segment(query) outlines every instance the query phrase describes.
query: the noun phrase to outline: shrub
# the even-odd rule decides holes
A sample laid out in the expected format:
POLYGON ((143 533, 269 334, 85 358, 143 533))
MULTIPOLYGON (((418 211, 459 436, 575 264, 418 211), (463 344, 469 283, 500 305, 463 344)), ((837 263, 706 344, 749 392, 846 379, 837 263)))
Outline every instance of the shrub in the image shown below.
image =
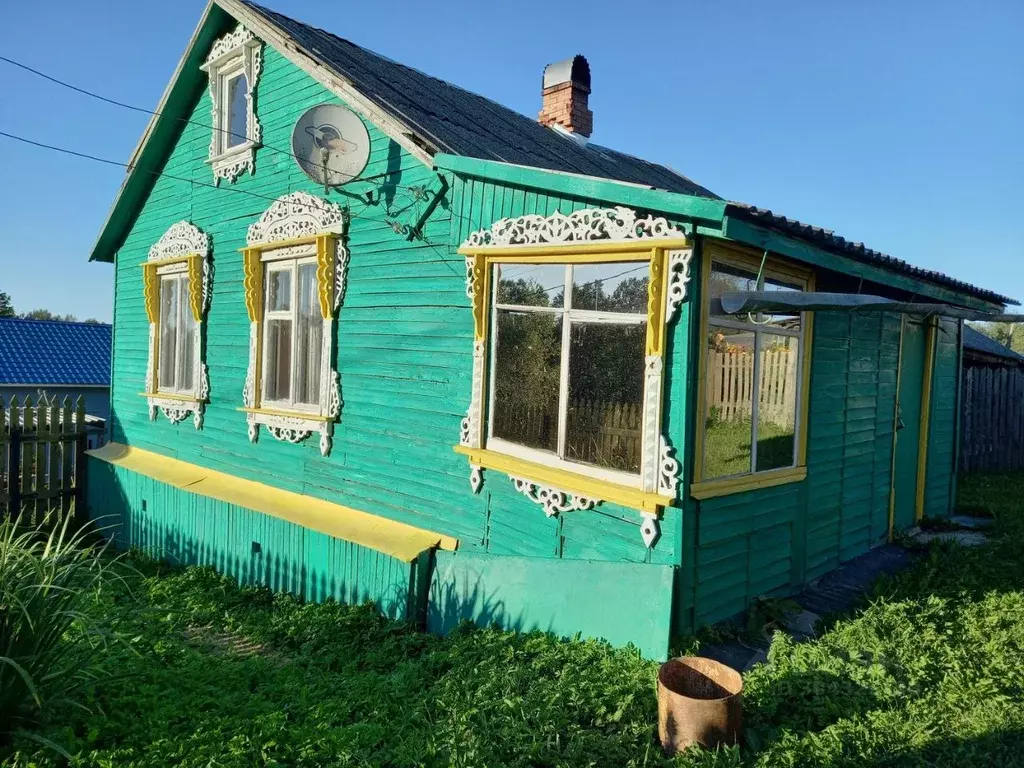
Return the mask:
POLYGON ((6 517, 0 519, 0 741, 6 739, 14 729, 29 724, 38 718, 44 703, 71 698, 76 689, 95 677, 99 668, 102 636, 83 610, 113 563, 98 556, 103 548, 91 544, 86 528, 74 529, 68 515, 62 524, 47 519, 37 526, 26 526, 6 517))

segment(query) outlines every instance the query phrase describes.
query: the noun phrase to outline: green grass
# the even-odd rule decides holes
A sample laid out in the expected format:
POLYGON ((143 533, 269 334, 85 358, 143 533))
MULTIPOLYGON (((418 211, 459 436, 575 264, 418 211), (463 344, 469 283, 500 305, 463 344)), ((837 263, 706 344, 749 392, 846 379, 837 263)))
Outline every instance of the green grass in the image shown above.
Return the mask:
MULTIPOLYGON (((768 662, 746 675, 745 712, 748 744, 741 749, 662 759, 654 743, 656 665, 595 642, 562 642, 538 634, 521 636, 490 630, 465 630, 442 640, 378 618, 370 609, 307 605, 261 590, 243 589, 205 569, 166 570, 145 561, 134 562, 142 575, 130 591, 113 585, 93 608, 111 631, 122 633, 128 643, 109 649, 122 676, 96 682, 83 702, 89 711, 70 707, 53 709, 36 732, 77 756, 74 765, 105 766, 403 765, 632 766, 648 765, 717 766, 1024 766, 1024 478, 973 478, 961 484, 961 501, 996 515, 993 542, 978 550, 934 545, 910 571, 881 582, 873 599, 852 616, 834 621, 817 641, 796 646, 777 634, 768 662)), ((61 757, 21 735, 2 761, 5 766, 58 765, 61 757)))
MULTIPOLYGON (((751 445, 752 427, 750 419, 727 422, 708 418, 705 435, 704 479, 711 479, 736 475, 749 474, 751 470, 751 445)), ((759 426, 758 452, 760 469, 787 467, 793 464, 794 439, 792 430, 767 422, 761 422, 759 426)))

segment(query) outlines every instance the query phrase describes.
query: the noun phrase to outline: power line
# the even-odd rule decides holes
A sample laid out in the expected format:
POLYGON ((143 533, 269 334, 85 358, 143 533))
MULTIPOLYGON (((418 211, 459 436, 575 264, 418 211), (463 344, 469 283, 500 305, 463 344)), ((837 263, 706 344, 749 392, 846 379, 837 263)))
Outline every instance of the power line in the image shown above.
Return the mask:
MULTIPOLYGON (((39 148, 104 164, 129 169, 133 168, 130 164, 41 142, 1 130, 1 136, 39 148)), ((215 184, 157 171, 148 171, 152 176, 167 178, 220 191, 247 195, 265 201, 276 202, 277 198, 234 187, 222 187, 215 184)), ((357 214, 349 214, 350 219, 363 218, 393 226, 394 219, 389 217, 381 218, 368 215, 369 205, 361 212, 357 214)), ((444 259, 446 253, 438 249, 437 245, 421 235, 421 241, 441 256, 446 265, 449 260, 444 259)), ((323 206, 295 202, 294 205, 320 211, 324 210, 323 206)))

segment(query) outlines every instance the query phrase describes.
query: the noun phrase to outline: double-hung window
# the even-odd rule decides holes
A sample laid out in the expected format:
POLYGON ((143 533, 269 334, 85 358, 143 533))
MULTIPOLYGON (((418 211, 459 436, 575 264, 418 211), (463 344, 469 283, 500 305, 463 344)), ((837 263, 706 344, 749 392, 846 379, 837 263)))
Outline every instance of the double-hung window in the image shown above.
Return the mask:
POLYGON ((726 293, 757 291, 785 293, 808 290, 811 275, 786 264, 710 244, 705 248, 704 329, 702 356, 698 465, 694 493, 698 498, 717 488, 743 490, 745 482, 763 482, 762 478, 795 479, 803 463, 806 385, 809 316, 798 312, 724 314, 711 312, 711 301, 726 293))
POLYGON ((194 355, 197 324, 189 307, 189 278, 186 271, 180 270, 160 275, 160 320, 159 359, 157 365, 158 394, 191 395, 194 390, 194 380, 195 366, 194 355))
POLYGON ((243 410, 247 417, 249 441, 257 442, 261 425, 276 439, 298 444, 314 433, 319 433, 321 455, 328 456, 332 447, 333 423, 341 413, 340 378, 332 349, 337 327, 336 315, 342 304, 346 282, 348 251, 343 242, 346 225, 345 213, 340 206, 300 191, 280 196, 248 230, 242 257, 245 302, 250 322, 249 361, 243 393, 243 410))
POLYGON ((179 221, 171 226, 150 249, 147 261, 143 263, 143 293, 149 324, 149 345, 144 394, 148 399, 150 418, 155 419, 159 410, 173 423, 178 423, 191 413, 196 429, 202 428, 204 409, 209 390, 207 370, 203 356, 203 340, 202 327, 210 301, 210 245, 208 236, 188 221, 179 221))
POLYGON ((205 62, 200 68, 208 74, 213 122, 208 161, 212 167, 216 183, 223 179, 233 182, 245 171, 255 173, 255 152, 261 141, 262 133, 256 110, 256 86, 262 67, 262 43, 244 26, 238 25, 235 30, 215 41, 205 62))
POLYGON ((627 484, 640 484, 649 265, 647 261, 586 264, 495 263, 491 268, 494 293, 492 319, 489 448, 527 459, 627 484))
POLYGON ((265 262, 265 324, 263 338, 263 407, 287 410, 318 410, 320 401, 323 325, 318 299, 317 265, 314 257, 265 262))

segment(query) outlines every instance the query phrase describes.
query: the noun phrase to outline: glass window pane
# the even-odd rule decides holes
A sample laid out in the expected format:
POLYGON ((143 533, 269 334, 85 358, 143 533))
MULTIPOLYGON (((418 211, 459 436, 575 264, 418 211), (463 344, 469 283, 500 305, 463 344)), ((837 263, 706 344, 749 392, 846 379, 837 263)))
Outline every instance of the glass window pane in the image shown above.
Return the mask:
POLYGON ((643 383, 646 324, 617 325, 573 322, 570 335, 568 408, 564 459, 637 474, 640 470, 643 402, 643 383))
POLYGON ((243 72, 228 79, 227 92, 227 119, 225 127, 227 131, 225 146, 229 148, 242 144, 247 140, 248 132, 247 119, 248 115, 247 100, 247 79, 243 72))
POLYGON ((564 303, 565 266, 545 264, 500 264, 495 266, 495 274, 497 281, 497 304, 526 306, 562 307, 564 303))
POLYGON ((290 399, 291 383, 291 337, 292 321, 288 319, 270 319, 266 325, 266 352, 263 400, 287 401, 290 399))
POLYGON ((177 278, 172 277, 160 279, 160 327, 158 373, 158 388, 171 390, 175 389, 175 378, 177 351, 176 347, 179 315, 179 283, 177 278))
MULTIPOLYGON (((713 262, 708 285, 710 298, 720 298, 725 292, 744 292, 757 290, 757 276, 756 271, 749 271, 729 265, 713 262)), ((732 317, 737 320, 747 320, 746 314, 733 316, 723 315, 727 317, 732 317)))
POLYGON ((492 414, 492 433, 496 437, 525 446, 553 452, 557 452, 562 320, 560 315, 502 310, 497 312, 494 388, 494 410, 492 414))
POLYGON ((793 466, 795 457, 795 432, 798 401, 797 393, 799 372, 801 368, 799 338, 769 334, 763 334, 761 339, 758 408, 757 453, 757 471, 793 466))
MULTIPOLYGON (((799 331, 800 323, 800 314, 793 312, 782 312, 770 314, 758 314, 755 319, 764 325, 785 328, 799 331)), ((789 293, 802 291, 804 289, 798 284, 766 276, 763 281, 763 290, 769 292, 789 293)))
POLYGON ((752 410, 754 359, 754 332, 710 326, 707 341, 704 465, 704 479, 749 473, 752 467, 752 410))
POLYGON ((641 314, 646 313, 648 294, 649 262, 619 262, 602 264, 578 265, 573 268, 573 292, 572 305, 573 309, 641 314))
POLYGON ((268 293, 267 312, 286 311, 291 311, 291 269, 268 269, 267 273, 268 283, 267 289, 268 293))
POLYGON ((316 264, 305 264, 298 267, 298 304, 296 352, 295 402, 312 405, 319 404, 320 368, 322 347, 321 343, 323 323, 319 306, 316 264))
POLYGON ((183 276, 180 281, 179 294, 180 298, 179 305, 180 312, 179 329, 180 339, 177 382, 178 389, 184 391, 192 391, 194 386, 193 378, 194 356, 194 342, 196 330, 196 323, 192 313, 189 292, 189 280, 188 276, 183 276))

